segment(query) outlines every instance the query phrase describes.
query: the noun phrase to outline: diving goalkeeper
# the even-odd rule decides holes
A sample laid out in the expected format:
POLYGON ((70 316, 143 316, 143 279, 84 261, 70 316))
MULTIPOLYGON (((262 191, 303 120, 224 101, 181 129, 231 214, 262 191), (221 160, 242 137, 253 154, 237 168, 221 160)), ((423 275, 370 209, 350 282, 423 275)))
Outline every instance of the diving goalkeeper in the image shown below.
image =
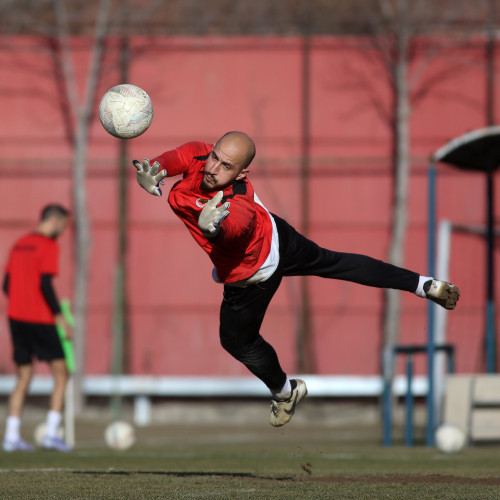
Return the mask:
POLYGON ((139 185, 152 195, 161 196, 161 184, 165 177, 183 176, 171 188, 168 198, 169 205, 214 264, 213 279, 225 287, 220 312, 220 340, 224 349, 241 362, 268 387, 272 395, 270 422, 275 427, 285 425, 293 416, 296 406, 307 394, 306 382, 298 379, 289 379, 281 366, 274 348, 261 336, 260 330, 267 308, 279 286, 283 277, 308 275, 349 281, 368 286, 403 290, 431 300, 448 309, 453 309, 459 297, 458 287, 363 255, 333 251, 323 248, 299 233, 283 219, 269 212, 259 199, 248 178, 249 167, 256 153, 254 141, 244 132, 228 132, 213 145, 202 142, 190 142, 150 160, 134 161, 139 185))

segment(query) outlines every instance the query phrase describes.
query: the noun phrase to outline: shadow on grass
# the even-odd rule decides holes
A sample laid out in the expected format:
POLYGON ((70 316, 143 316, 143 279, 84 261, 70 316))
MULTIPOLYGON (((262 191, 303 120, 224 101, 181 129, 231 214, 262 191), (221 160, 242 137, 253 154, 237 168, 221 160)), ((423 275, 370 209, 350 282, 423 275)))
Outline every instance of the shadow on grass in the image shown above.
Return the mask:
POLYGON ((286 476, 267 476, 244 472, 231 472, 167 471, 129 471, 110 469, 105 471, 93 470, 72 471, 73 474, 90 475, 155 475, 176 477, 249 478, 261 480, 276 481, 288 481, 338 483, 385 484, 391 483, 400 484, 454 484, 465 485, 500 486, 500 477, 472 477, 441 474, 419 475, 404 474, 388 475, 328 476, 313 476, 308 472, 309 475, 299 476, 292 475, 286 476))
POLYGON ((129 471, 110 469, 105 471, 93 470, 72 471, 73 474, 92 475, 143 475, 160 475, 176 477, 219 477, 242 478, 246 478, 265 479, 277 481, 285 481, 293 479, 295 478, 292 476, 273 477, 267 476, 263 476, 251 473, 241 472, 217 472, 177 471, 137 471, 131 470, 129 471))

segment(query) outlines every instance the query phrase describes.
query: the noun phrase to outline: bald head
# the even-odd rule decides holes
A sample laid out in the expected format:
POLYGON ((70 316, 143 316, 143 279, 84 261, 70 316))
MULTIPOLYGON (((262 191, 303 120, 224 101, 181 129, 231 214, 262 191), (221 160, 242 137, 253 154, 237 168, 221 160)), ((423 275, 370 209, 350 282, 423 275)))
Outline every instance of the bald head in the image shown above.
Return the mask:
POLYGON ((238 157, 241 168, 243 169, 248 167, 254 158, 256 151, 255 144, 251 137, 246 134, 246 133, 238 131, 230 131, 225 134, 215 143, 225 149, 232 149, 238 157))
POLYGON ((201 183, 201 189, 213 191, 223 189, 237 181, 243 180, 247 175, 249 166, 255 155, 255 145, 252 139, 245 133, 236 131, 232 131, 223 135, 215 144, 212 151, 209 155, 205 165, 203 179, 201 183))

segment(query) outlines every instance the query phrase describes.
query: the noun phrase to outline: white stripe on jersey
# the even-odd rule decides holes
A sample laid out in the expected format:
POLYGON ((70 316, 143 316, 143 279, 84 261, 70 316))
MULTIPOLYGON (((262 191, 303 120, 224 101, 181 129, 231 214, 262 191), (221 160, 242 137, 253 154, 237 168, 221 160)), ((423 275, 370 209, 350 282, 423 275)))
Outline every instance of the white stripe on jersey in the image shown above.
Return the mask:
MULTIPOLYGON (((259 269, 250 277, 246 279, 231 283, 227 283, 228 286, 244 287, 267 280, 275 271, 279 262, 279 239, 276 224, 272 216, 265 206, 262 203, 254 191, 254 201, 265 209, 269 216, 272 224, 272 236, 269 254, 268 255, 265 261, 259 269)), ((220 283, 215 266, 212 272, 212 276, 215 282, 220 283)))

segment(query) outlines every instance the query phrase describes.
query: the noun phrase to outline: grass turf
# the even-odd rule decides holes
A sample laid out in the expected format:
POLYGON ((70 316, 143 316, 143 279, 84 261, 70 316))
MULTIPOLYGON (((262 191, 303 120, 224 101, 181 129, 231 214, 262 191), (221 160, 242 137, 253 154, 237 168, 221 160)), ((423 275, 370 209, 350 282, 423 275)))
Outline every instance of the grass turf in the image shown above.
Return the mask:
POLYGON ((102 438, 105 423, 79 422, 77 426, 78 447, 68 454, 38 451, 31 453, 0 453, 0 487, 2 498, 19 499, 197 499, 379 499, 500 499, 500 450, 494 446, 469 448, 457 454, 447 455, 421 445, 411 448, 396 446, 389 448, 380 447, 380 429, 366 426, 354 429, 346 426, 298 425, 292 421, 289 425, 275 430, 263 421, 262 426, 179 426, 159 425, 138 429, 136 447, 124 452, 114 452, 105 448, 102 438))

